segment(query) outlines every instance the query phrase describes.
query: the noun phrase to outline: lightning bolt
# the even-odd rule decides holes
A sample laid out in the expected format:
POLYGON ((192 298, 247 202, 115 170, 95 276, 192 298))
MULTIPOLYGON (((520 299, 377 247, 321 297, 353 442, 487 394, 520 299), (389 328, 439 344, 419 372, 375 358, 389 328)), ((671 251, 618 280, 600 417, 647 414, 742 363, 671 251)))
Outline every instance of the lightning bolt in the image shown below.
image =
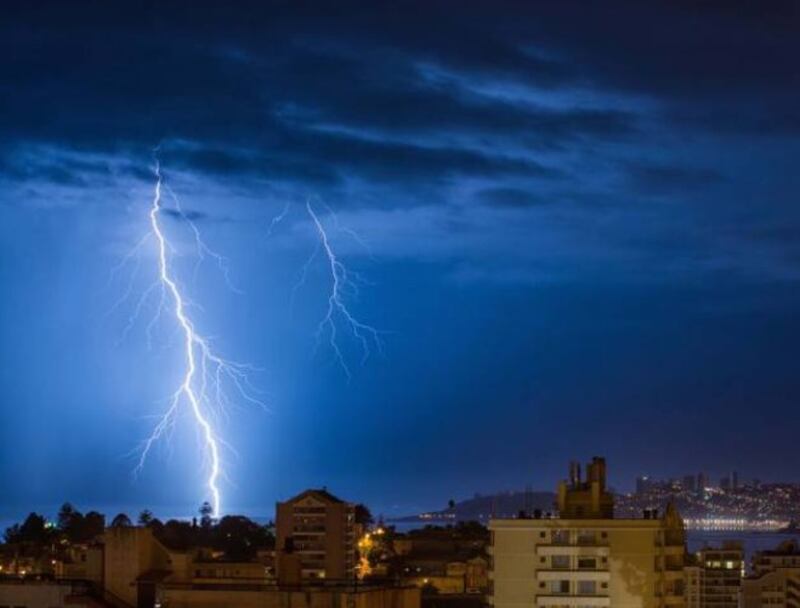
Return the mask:
MULTIPOLYGON (((157 243, 158 277, 156 284, 161 289, 161 299, 154 319, 148 326, 148 335, 153 324, 163 313, 167 299, 171 302, 171 311, 180 330, 185 367, 182 380, 170 399, 170 405, 141 447, 140 457, 134 473, 141 471, 153 445, 173 429, 181 406, 186 403, 202 438, 208 467, 207 489, 210 495, 213 517, 218 517, 222 509, 222 499, 219 480, 222 475, 221 446, 227 446, 215 430, 211 418, 225 412, 230 401, 223 389, 226 380, 231 382, 242 398, 263 407, 263 403, 252 396, 253 388, 248 379, 248 372, 252 367, 224 359, 213 351, 210 341, 198 332, 187 310, 190 304, 183 294, 170 268, 169 255, 171 248, 160 222, 162 211, 162 189, 167 191, 174 200, 179 213, 188 220, 181 210, 178 199, 165 184, 157 156, 154 163, 155 184, 149 215, 150 233, 157 243)), ((203 243, 196 225, 189 220, 202 261, 203 254, 213 256, 228 280, 224 258, 216 254, 203 243)), ((153 289, 152 285, 141 298, 146 299, 153 289)), ((137 316, 142 304, 141 299, 134 312, 137 316)))
MULTIPOLYGON (((327 231, 309 201, 306 201, 306 210, 314 225, 318 238, 318 245, 304 266, 301 281, 304 281, 309 266, 321 250, 325 254, 331 279, 331 286, 327 302, 326 312, 319 324, 315 335, 318 347, 325 335, 327 335, 329 344, 338 362, 349 381, 353 377, 338 341, 339 333, 337 327, 337 320, 341 320, 360 344, 362 352, 362 366, 371 355, 371 345, 375 346, 380 353, 384 348, 380 337, 381 332, 375 328, 358 320, 350 311, 346 303, 347 295, 358 295, 357 281, 361 280, 357 274, 351 271, 341 262, 331 244, 327 231)), ((348 230, 347 232, 363 245, 363 242, 348 230)), ((334 221, 338 227, 338 220, 334 214, 334 221)))
POLYGON ((277 215, 272 218, 270 222, 266 233, 265 238, 269 238, 272 234, 275 228, 285 219, 289 212, 292 203, 287 202, 284 207, 282 211, 277 215))

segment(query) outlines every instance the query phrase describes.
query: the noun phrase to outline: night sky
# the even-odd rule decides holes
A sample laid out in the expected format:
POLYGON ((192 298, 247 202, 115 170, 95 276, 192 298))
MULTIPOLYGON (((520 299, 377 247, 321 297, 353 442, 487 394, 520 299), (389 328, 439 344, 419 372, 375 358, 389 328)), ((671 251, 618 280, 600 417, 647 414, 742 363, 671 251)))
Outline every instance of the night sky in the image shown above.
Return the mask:
POLYGON ((556 2, 302 3, 138 3, 5 2, 0 19, 0 518, 70 500, 80 508, 152 509, 160 516, 191 514, 206 497, 201 447, 190 418, 181 416, 170 443, 159 443, 138 480, 130 476, 141 445, 183 374, 179 333, 168 313, 147 331, 158 298, 136 303, 157 276, 154 242, 124 257, 147 232, 156 145, 167 185, 181 198, 184 214, 164 213, 175 272, 191 301, 195 323, 223 355, 258 367, 252 378, 270 411, 242 402, 217 424, 225 441, 225 510, 270 515, 275 501, 314 484, 391 514, 444 506, 449 498, 527 486, 551 490, 571 458, 608 457, 612 483, 624 490, 642 472, 664 477, 705 470, 714 477, 736 468, 742 478, 797 481, 800 240, 800 5, 794 2, 556 2), (346 301, 358 319, 381 330, 385 348, 362 364, 359 345, 341 325, 342 351, 353 373, 349 382, 324 339, 315 351, 315 330, 324 315, 331 278, 322 256, 309 263, 305 284, 293 290, 318 242, 304 205, 312 200, 341 260, 362 279, 346 301), (229 281, 211 256, 198 263, 188 217, 211 247, 228 259, 229 281))

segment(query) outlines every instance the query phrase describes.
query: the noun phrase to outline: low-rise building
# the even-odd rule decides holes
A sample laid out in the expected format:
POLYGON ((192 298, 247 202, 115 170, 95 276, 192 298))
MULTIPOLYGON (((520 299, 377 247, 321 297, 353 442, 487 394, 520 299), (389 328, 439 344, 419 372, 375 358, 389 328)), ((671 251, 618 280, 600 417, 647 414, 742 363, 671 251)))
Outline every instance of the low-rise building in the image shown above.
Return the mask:
MULTIPOLYGON (((303 578, 301 573, 306 553, 289 550, 278 554, 279 574, 275 575, 275 557, 271 551, 260 551, 251 561, 230 561, 224 552, 200 547, 171 549, 157 539, 151 528, 121 525, 106 529, 99 546, 73 548, 62 562, 54 565, 63 577, 50 580, 16 572, 5 581, 0 574, 0 607, 49 608, 83 607, 88 608, 405 608, 420 608, 421 591, 418 587, 336 578, 303 578)), ((337 535, 329 538, 343 538, 342 530, 349 522, 347 508, 333 508, 344 519, 334 516, 337 535)), ((301 513, 300 526, 307 514, 301 513)))
POLYGON ((53 561, 54 576, 59 579, 84 580, 97 584, 102 583, 104 570, 104 552, 103 545, 98 543, 90 544, 77 544, 69 546, 64 557, 53 561))

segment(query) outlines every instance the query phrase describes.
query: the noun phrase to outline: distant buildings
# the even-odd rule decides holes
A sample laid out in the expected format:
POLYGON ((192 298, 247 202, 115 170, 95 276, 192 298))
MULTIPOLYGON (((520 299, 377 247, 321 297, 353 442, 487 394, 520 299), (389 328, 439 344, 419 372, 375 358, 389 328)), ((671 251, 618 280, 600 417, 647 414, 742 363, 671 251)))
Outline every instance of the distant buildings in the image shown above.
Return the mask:
POLYGON ((705 548, 699 551, 692 562, 685 567, 686 583, 686 608, 738 608, 741 583, 744 570, 744 553, 741 543, 727 542, 720 548, 705 548))
POLYGON ((739 476, 732 473, 721 480, 726 489, 708 484, 701 475, 696 476, 693 487, 690 474, 679 480, 659 480, 651 478, 637 478, 637 492, 615 495, 615 514, 625 517, 636 517, 645 509, 663 509, 672 502, 682 515, 687 529, 742 531, 748 530, 757 531, 777 530, 786 527, 791 521, 800 521, 800 484, 741 482, 739 476))
POLYGON ((489 601, 497 608, 599 606, 648 608, 667 605, 684 607, 684 571, 685 536, 681 520, 674 508, 668 508, 662 517, 650 510, 640 519, 615 519, 613 497, 606 488, 606 467, 604 459, 596 458, 588 465, 586 481, 582 481, 578 465, 571 465, 569 482, 562 482, 558 494, 559 517, 543 519, 538 512, 533 518, 493 519, 490 523, 493 590, 489 601))
POLYGON ((312 489, 304 492, 285 502, 276 505, 276 526, 279 576, 287 574, 287 570, 298 566, 300 579, 324 578, 353 581, 355 577, 357 543, 358 539, 355 518, 355 506, 340 499, 323 489, 319 490, 312 489))
POLYGON ((636 478, 636 494, 641 495, 645 494, 651 490, 652 484, 651 479, 647 476, 641 476, 636 478))
POLYGON ((701 473, 696 475, 692 474, 688 474, 679 479, 660 480, 647 476, 640 476, 635 479, 635 495, 646 495, 654 491, 667 489, 673 491, 678 490, 691 493, 702 493, 707 485, 707 478, 705 474, 701 473))
POLYGON ((488 575, 488 557, 485 552, 489 537, 488 531, 482 525, 465 523, 446 528, 439 527, 414 530, 404 534, 392 533, 391 569, 387 574, 397 576, 403 582, 421 587, 430 595, 432 591, 437 595, 450 597, 460 595, 461 601, 469 597, 472 601, 486 592, 489 584, 488 575))
MULTIPOLYGON (((677 489, 688 492, 703 492, 708 486, 708 476, 704 473, 695 474, 688 474, 679 479, 660 480, 647 476, 640 476, 635 479, 635 494, 640 495, 650 492, 659 487, 677 489)), ((719 488, 726 491, 736 490, 740 488, 739 476, 738 472, 734 471, 729 474, 722 476, 719 483, 719 488)), ((753 485, 757 486, 759 484, 755 483, 753 485)))

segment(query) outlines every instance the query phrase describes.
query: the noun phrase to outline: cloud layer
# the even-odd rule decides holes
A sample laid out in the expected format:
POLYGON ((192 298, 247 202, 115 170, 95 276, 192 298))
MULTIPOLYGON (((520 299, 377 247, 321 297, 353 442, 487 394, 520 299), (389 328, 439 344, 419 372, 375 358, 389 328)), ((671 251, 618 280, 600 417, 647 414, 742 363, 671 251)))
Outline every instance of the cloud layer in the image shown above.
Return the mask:
POLYGON ((452 3, 400 3, 386 9, 370 3, 337 3, 335 9, 284 3, 191 6, 153 5, 128 9, 89 2, 68 7, 58 3, 7 6, 0 36, 0 51, 7 59, 0 68, 0 175, 5 203, 37 204, 36 197, 84 202, 97 196, 98 185, 129 187, 128 180, 146 180, 149 150, 161 141, 163 162, 170 170, 219 184, 252 201, 253 215, 269 216, 287 200, 317 195, 344 213, 367 234, 378 232, 395 246, 388 254, 407 255, 430 248, 419 239, 436 239, 439 253, 499 271, 491 258, 504 257, 505 270, 522 277, 533 259, 552 266, 551 272, 573 276, 575 260, 611 256, 609 274, 647 268, 690 273, 714 271, 794 277, 799 254, 791 238, 800 224, 794 201, 797 179, 784 160, 798 151, 800 88, 794 58, 800 55, 797 4, 778 1, 765 10, 740 3, 615 3, 592 6, 576 3, 470 3, 455 10, 452 3))

